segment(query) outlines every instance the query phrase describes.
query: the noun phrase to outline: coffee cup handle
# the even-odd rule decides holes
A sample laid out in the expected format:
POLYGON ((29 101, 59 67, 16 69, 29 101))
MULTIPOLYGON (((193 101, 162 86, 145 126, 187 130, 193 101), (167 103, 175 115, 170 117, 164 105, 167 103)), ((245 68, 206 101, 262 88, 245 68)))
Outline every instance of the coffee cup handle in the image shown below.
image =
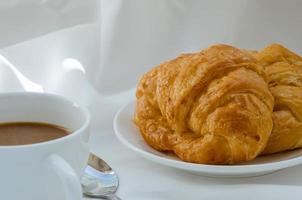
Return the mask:
POLYGON ((82 200, 82 190, 79 178, 73 169, 61 156, 55 154, 48 156, 47 160, 46 165, 47 163, 47 168, 54 172, 59 178, 61 181, 63 185, 65 192, 65 196, 66 200, 82 200))

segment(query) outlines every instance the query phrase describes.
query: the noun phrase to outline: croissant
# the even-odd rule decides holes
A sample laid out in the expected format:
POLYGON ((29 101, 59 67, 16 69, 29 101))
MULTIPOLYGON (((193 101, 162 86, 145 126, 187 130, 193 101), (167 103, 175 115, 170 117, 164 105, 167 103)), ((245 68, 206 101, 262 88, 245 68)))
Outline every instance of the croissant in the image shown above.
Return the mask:
POLYGON ((251 54, 228 45, 216 45, 197 53, 184 54, 172 60, 162 64, 143 75, 136 90, 136 105, 134 117, 134 121, 139 128, 145 141, 156 150, 175 153, 181 159, 188 162, 211 164, 232 164, 247 161, 253 159, 263 151, 267 143, 273 126, 272 115, 274 100, 269 91, 263 68, 251 54))
POLYGON ((255 58, 259 60, 261 65, 263 65, 268 78, 269 88, 275 99, 273 114, 273 130, 263 154, 269 154, 302 147, 302 58, 282 46, 277 44, 273 44, 254 54, 255 58))

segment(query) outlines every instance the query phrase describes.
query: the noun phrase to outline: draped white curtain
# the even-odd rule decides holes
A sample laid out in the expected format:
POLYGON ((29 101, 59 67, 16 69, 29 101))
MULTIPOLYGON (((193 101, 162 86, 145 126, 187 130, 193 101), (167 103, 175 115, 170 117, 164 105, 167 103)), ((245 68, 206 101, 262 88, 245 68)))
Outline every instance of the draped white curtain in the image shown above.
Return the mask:
MULTIPOLYGON (((302 12, 302 1, 298 0, 200 0, 81 0, 0 0, 0 92, 19 91, 55 92, 71 98, 88 107, 91 111, 93 119, 91 140, 92 150, 110 162, 120 175, 121 183, 119 194, 125 199, 202 199, 203 194, 210 198, 211 194, 210 190, 200 190, 206 186, 220 187, 216 184, 262 183, 284 185, 302 185, 302 168, 298 167, 263 177, 228 181, 221 179, 202 178, 155 164, 138 157, 119 143, 113 135, 112 120, 114 114, 119 106, 134 98, 132 89, 136 86, 140 75, 154 66, 183 52, 197 51, 215 43, 227 43, 249 49, 259 49, 270 43, 278 42, 302 54, 302 12)), ((257 189, 253 187, 238 195, 238 199, 246 194, 257 195, 257 189)), ((265 197, 282 198, 273 192, 268 192, 265 197)), ((236 199, 236 194, 230 193, 224 197, 236 199)), ((285 194, 294 199, 298 197, 284 190, 285 194)), ((219 195, 212 192, 213 198, 219 195)), ((221 190, 225 192, 233 190, 221 190)))
POLYGON ((60 72, 59 66, 64 58, 71 57, 79 61, 86 71, 85 75, 98 91, 104 93, 117 93, 135 86, 140 75, 152 67, 183 52, 197 51, 209 45, 216 43, 228 43, 244 48, 257 49, 274 42, 279 42, 297 51, 302 53, 301 28, 302 17, 301 12, 302 2, 298 0, 285 1, 281 0, 214 0, 208 1, 186 0, 55 0, 13 0, 7 1, 1 0, 0 5, 0 53, 6 57, 25 73, 29 73, 31 79, 47 88, 51 88, 53 83, 48 79, 57 77, 60 72), (26 68, 31 68, 30 72, 26 68))

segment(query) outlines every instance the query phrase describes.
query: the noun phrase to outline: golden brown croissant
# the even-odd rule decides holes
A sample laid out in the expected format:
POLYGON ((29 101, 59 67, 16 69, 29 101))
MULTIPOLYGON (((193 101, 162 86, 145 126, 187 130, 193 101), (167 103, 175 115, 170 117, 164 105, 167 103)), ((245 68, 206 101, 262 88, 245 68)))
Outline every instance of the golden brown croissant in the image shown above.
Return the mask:
POLYGON ((184 161, 211 164, 232 164, 253 159, 262 152, 266 145, 272 129, 272 120, 273 98, 269 91, 262 66, 248 53, 227 45, 215 45, 203 51, 193 54, 184 54, 153 69, 144 75, 141 79, 136 92, 137 100, 134 120, 147 143, 154 148, 161 151, 171 151, 184 161))
POLYGON ((265 68, 265 71, 268 77, 269 85, 270 90, 275 99, 273 118, 274 126, 268 143, 263 153, 265 154, 274 153, 297 148, 302 147, 302 58, 282 46, 277 44, 272 45, 267 47, 254 55, 265 68))

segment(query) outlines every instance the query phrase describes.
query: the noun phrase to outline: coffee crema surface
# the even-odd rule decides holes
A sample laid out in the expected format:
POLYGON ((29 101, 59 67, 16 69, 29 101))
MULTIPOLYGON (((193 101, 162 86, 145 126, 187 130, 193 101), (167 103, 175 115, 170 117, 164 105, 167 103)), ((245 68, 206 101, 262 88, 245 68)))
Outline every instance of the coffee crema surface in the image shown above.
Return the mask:
POLYGON ((63 137, 71 133, 71 131, 66 128, 57 125, 45 123, 35 122, 8 122, 6 123, 0 123, 0 146, 18 145, 33 144, 52 140, 63 137))

